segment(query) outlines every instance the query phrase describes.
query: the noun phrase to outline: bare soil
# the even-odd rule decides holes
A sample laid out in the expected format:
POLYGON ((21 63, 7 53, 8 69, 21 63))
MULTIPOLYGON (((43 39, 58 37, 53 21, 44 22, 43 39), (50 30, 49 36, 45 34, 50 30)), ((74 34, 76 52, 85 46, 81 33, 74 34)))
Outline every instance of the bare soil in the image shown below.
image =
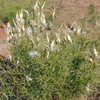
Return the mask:
POLYGON ((93 4, 94 4, 98 13, 99 16, 100 14, 100 0, 49 0, 48 8, 51 8, 55 6, 56 7, 57 19, 57 20, 61 22, 73 23, 73 21, 77 20, 75 21, 80 22, 83 17, 88 14, 90 5, 93 4))
POLYGON ((0 29, 0 55, 3 55, 1 56, 7 57, 9 53, 7 49, 8 49, 8 44, 6 40, 6 36, 7 38, 5 31, 4 33, 4 28, 2 26, 0 29))

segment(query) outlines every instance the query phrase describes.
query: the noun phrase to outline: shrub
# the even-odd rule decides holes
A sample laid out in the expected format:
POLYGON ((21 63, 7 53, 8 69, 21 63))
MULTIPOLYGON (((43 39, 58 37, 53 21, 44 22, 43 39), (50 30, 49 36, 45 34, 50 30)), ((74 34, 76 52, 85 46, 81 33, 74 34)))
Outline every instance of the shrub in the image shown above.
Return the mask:
MULTIPOLYGON (((98 63, 98 58, 99 56, 97 51, 96 48, 98 48, 99 42, 91 38, 91 36, 88 32, 83 30, 78 26, 74 24, 69 28, 67 26, 63 26, 58 29, 56 29, 56 27, 52 25, 52 22, 48 21, 46 21, 45 16, 44 12, 43 14, 43 10, 45 3, 41 6, 37 1, 34 7, 34 11, 30 14, 25 10, 23 9, 16 14, 16 18, 14 22, 15 27, 11 27, 9 23, 8 23, 6 31, 8 35, 8 36, 7 40, 10 41, 11 45, 10 50, 12 58, 11 61, 14 65, 15 66, 12 70, 12 71, 7 68, 7 69, 6 73, 8 78, 1 77, 1 81, 3 79, 5 80, 1 82, 1 94, 5 96, 5 98, 9 98, 9 100, 60 100, 64 100, 75 99, 84 94, 91 91, 91 86, 96 83, 98 82, 98 63), (24 11, 27 15, 27 19, 25 21, 23 18, 23 13, 24 11), (71 30, 72 28, 73 26, 73 30, 71 30), (53 26, 53 31, 52 29, 53 26), (50 29, 52 30, 47 30, 50 29)), ((52 15, 53 19, 54 17, 55 12, 54 11, 52 15)))

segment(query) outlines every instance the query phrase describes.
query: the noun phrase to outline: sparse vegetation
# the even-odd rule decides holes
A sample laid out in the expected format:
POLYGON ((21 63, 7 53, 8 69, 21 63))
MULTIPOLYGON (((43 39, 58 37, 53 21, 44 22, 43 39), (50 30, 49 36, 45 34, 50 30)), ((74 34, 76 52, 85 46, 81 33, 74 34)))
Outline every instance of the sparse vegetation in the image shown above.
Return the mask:
POLYGON ((22 8, 27 9, 29 10, 32 6, 33 1, 31 0, 0 0, 0 23, 5 23, 10 21, 11 23, 12 21, 12 20, 15 16, 16 12, 22 8))
POLYGON ((91 3, 90 8, 89 14, 91 17, 89 21, 90 22, 94 23, 95 24, 99 17, 95 7, 93 3, 92 5, 91 3))

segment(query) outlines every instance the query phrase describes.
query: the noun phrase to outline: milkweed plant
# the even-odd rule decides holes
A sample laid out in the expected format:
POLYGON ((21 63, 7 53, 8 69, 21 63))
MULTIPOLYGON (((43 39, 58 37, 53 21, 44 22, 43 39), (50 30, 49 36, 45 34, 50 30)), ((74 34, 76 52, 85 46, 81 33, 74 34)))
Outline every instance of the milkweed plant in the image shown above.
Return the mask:
POLYGON ((86 94, 91 92, 94 86, 96 86, 99 82, 99 67, 100 63, 99 46, 99 41, 94 38, 93 40, 92 36, 87 30, 83 30, 80 25, 77 25, 75 21, 70 27, 70 28, 66 26, 68 25, 63 24, 58 28, 53 24, 54 19, 55 15, 55 10, 52 11, 52 18, 53 20, 49 21, 46 18, 46 14, 44 14, 44 10, 45 2, 41 5, 37 0, 34 6, 33 4, 32 12, 28 12, 27 10, 23 9, 22 9, 18 12, 17 12, 16 16, 13 20, 14 26, 11 26, 10 22, 9 24, 8 22, 6 29, 5 27, 5 31, 7 34, 7 40, 10 45, 10 60, 13 64, 14 66, 10 71, 8 67, 5 72, 7 74, 7 78, 2 78, 0 79, 4 79, 1 84, 0 87, 1 95, 2 99, 13 100, 74 100, 79 97, 86 94), (25 20, 24 17, 24 13, 27 17, 25 20))

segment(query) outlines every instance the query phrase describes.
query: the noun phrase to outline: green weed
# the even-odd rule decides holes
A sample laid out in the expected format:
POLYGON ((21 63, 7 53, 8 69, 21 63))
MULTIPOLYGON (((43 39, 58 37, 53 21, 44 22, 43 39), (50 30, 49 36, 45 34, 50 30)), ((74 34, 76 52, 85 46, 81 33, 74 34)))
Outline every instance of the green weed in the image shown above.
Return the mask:
MULTIPOLYGON (((8 36, 7 40, 11 43, 10 51, 12 59, 10 57, 10 61, 14 64, 14 68, 10 69, 7 67, 6 71, 5 69, 6 76, 4 76, 0 77, 0 84, 1 82, 0 91, 1 89, 0 94, 2 95, 1 99, 16 100, 68 100, 73 99, 73 100, 77 99, 82 95, 89 93, 90 93, 93 85, 98 83, 99 81, 99 73, 98 71, 100 62, 99 61, 99 56, 98 52, 99 48, 99 42, 88 33, 87 30, 83 30, 80 26, 72 24, 73 30, 63 25, 57 29, 51 30, 47 30, 50 26, 50 24, 48 20, 46 20, 45 15, 43 12, 43 10, 45 3, 41 6, 37 0, 34 6, 33 12, 29 13, 29 12, 23 9, 16 14, 17 17, 13 20, 14 24, 14 27, 11 26, 9 22, 7 25, 7 29, 6 31, 8 36), (23 13, 25 13, 27 17, 25 20, 24 17, 23 13)), ((53 20, 51 20, 52 26, 51 24, 51 29, 56 27, 54 26, 53 25, 53 20)), ((53 14, 49 17, 51 18, 49 19, 54 18, 53 14)))

